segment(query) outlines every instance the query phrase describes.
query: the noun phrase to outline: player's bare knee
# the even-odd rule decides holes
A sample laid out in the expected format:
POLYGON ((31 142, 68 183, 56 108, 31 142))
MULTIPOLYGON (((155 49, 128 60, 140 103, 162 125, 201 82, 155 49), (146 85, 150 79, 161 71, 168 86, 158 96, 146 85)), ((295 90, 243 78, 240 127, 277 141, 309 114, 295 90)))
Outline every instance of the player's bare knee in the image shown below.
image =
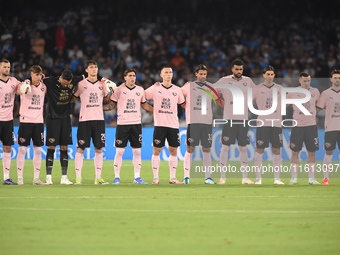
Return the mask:
MULTIPOLYGON (((68 150, 68 146, 66 145, 60 145, 60 149, 61 151, 65 151, 68 150)), ((54 148, 55 150, 55 147, 54 148)))
POLYGON ((239 151, 243 151, 243 152, 247 151, 247 147, 245 146, 239 146, 239 151))
POLYGON ((298 157, 298 156, 300 152, 301 151, 292 151, 292 157, 298 157))
POLYGON ((102 148, 98 148, 96 147, 94 148, 95 152, 96 153, 102 153, 102 148))
POLYGON ((189 153, 193 153, 193 152, 195 148, 194 146, 189 146, 188 144, 187 149, 188 154, 189 153))
POLYGON ((264 152, 264 148, 256 148, 256 152, 260 154, 263 154, 264 152))
POLYGON ((334 150, 333 152, 333 150, 329 151, 326 151, 326 155, 333 155, 334 150))
POLYGON ((272 148, 272 151, 274 155, 280 155, 280 148, 272 148))
POLYGON ((175 147, 169 146, 169 151, 171 156, 177 156, 177 147, 175 147))
POLYGON ((77 153, 79 153, 83 154, 85 149, 83 148, 78 147, 77 149, 77 153))
POLYGON ((153 150, 153 155, 157 156, 160 155, 161 149, 163 148, 154 147, 153 150))
POLYGON ((5 146, 4 144, 3 148, 3 152, 8 153, 12 152, 11 151, 11 146, 5 146))
POLYGON ((210 148, 202 147, 202 151, 205 152, 210 152, 210 148))

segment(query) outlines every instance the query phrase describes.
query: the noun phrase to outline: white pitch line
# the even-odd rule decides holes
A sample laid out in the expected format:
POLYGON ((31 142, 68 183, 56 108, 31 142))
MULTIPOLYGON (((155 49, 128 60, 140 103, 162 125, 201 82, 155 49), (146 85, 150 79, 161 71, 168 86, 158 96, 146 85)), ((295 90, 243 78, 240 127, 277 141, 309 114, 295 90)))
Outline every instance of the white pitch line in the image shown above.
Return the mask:
POLYGON ((228 196, 222 195, 224 196, 78 196, 56 197, 0 197, 0 199, 83 199, 81 198, 88 199, 97 199, 101 198, 110 199, 138 199, 153 198, 151 199, 157 198, 164 199, 162 198, 169 199, 169 198, 176 199, 197 198, 334 198, 339 196, 301 196, 297 195, 291 196, 228 196))
POLYGON ((335 195, 331 196, 302 196, 298 195, 286 196, 235 196, 227 196, 224 195, 220 196, 72 196, 58 197, 60 196, 53 197, 49 196, 45 197, 34 197, 30 196, 26 197, 0 197, 0 199, 190 199, 195 198, 199 199, 203 198, 259 198, 335 198, 339 197, 335 195))
POLYGON ((175 210, 167 209, 89 209, 83 209, 61 208, 30 208, 8 207, 0 207, 0 210, 11 210, 34 211, 69 211, 92 212, 134 212, 157 213, 273 213, 273 214, 277 213, 281 213, 298 214, 298 213, 305 214, 340 214, 340 211, 309 211, 303 210, 305 211, 291 210, 183 210, 173 209, 175 210))

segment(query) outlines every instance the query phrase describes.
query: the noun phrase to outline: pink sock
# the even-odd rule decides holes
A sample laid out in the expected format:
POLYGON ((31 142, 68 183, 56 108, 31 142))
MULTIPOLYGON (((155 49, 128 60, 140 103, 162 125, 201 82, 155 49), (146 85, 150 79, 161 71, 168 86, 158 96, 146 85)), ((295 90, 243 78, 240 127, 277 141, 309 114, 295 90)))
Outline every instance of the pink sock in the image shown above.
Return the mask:
POLYGON ((159 155, 155 156, 157 155, 152 155, 152 166, 153 170, 154 178, 159 178, 159 173, 160 161, 160 157, 159 155))
POLYGON ((83 165, 83 154, 79 152, 76 152, 75 159, 75 164, 76 178, 81 178, 81 174, 83 165))
POLYGON ((329 155, 325 154, 323 162, 323 164, 324 178, 327 179, 329 178, 329 165, 331 165, 332 161, 332 159, 333 155, 329 155))
POLYGON ((191 153, 187 151, 186 152, 184 156, 184 177, 190 177, 191 159, 192 161, 192 153, 191 153))
POLYGON ((134 177, 135 179, 139 177, 140 177, 141 163, 142 165, 141 156, 141 148, 133 148, 132 150, 133 154, 133 158, 134 172, 134 177))
POLYGON ((4 176, 4 180, 9 179, 9 176, 11 164, 11 153, 3 152, 3 168, 4 176))
POLYGON ((211 176, 210 168, 211 166, 211 156, 210 152, 203 152, 203 164, 205 171, 205 178, 207 178, 211 176))
POLYGON ((298 164, 292 163, 291 164, 290 168, 291 170, 291 174, 292 178, 297 178, 298 164))
POLYGON ((248 157, 247 150, 246 146, 239 146, 240 156, 241 166, 242 176, 243 178, 247 178, 248 176, 247 168, 248 164, 248 157))
POLYGON ((101 175, 103 163, 103 153, 102 151, 100 152, 95 152, 94 163, 96 175, 96 179, 101 178, 101 175))
POLYGON ((279 178, 280 176, 281 164, 282 160, 281 159, 281 155, 275 155, 274 153, 273 157, 273 161, 274 173, 274 178, 279 178))
POLYGON ((122 164, 122 157, 124 153, 125 148, 116 148, 116 154, 114 160, 114 166, 115 178, 120 178, 120 171, 122 164))
POLYGON ((221 178, 226 178, 227 165, 228 159, 228 153, 230 146, 224 145, 222 145, 220 156, 221 175, 221 178))
POLYGON ((19 176, 23 176, 24 167, 25 161, 25 156, 27 147, 25 146, 19 146, 19 148, 16 161, 17 163, 17 175, 19 176))
POLYGON ((315 175, 315 171, 316 163, 310 163, 308 164, 309 172, 309 177, 310 179, 314 179, 315 175))
POLYGON ((256 177, 257 179, 261 179, 262 177, 262 157, 263 155, 257 152, 255 153, 254 164, 256 168, 256 177))
POLYGON ((170 179, 175 178, 176 178, 176 173, 178 162, 177 156, 171 156, 170 154, 169 159, 169 160, 168 164, 169 162, 170 174, 170 179))
POLYGON ((33 165, 34 167, 34 178, 39 178, 41 165, 42 158, 41 153, 41 147, 34 147, 33 165))

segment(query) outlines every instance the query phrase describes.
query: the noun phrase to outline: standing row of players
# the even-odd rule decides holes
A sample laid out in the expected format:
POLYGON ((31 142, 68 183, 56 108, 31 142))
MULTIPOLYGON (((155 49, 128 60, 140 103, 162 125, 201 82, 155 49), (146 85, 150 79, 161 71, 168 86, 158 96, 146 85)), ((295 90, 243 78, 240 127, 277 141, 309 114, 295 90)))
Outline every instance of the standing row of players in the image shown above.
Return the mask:
POLYGON ((82 109, 80 116, 80 123, 77 135, 78 139, 77 154, 78 158, 77 165, 82 164, 82 155, 92 136, 95 147, 96 184, 102 184, 106 183, 101 177, 101 171, 103 159, 102 148, 105 144, 105 129, 102 104, 103 100, 110 101, 110 97, 116 87, 115 83, 98 76, 98 67, 96 61, 88 61, 85 66, 88 77, 80 76, 73 77, 72 71, 66 70, 58 77, 43 77, 41 66, 35 65, 30 68, 30 79, 20 82, 13 77, 9 77, 10 69, 10 62, 4 58, 0 63, 0 139, 3 145, 3 159, 4 185, 10 185, 23 184, 23 174, 26 149, 32 139, 34 148, 33 164, 34 168, 34 177, 33 184, 37 185, 52 184, 52 170, 56 146, 60 145, 60 160, 62 173, 60 184, 67 185, 74 184, 67 178, 68 160, 67 146, 72 143, 72 138, 70 116, 70 103, 80 96, 82 109), (11 147, 14 143, 13 118, 14 94, 20 94, 20 123, 17 141, 19 145, 17 160, 18 183, 13 182, 9 177, 11 162, 11 147), (46 144, 48 148, 46 159, 46 183, 39 180, 41 162, 41 147, 44 143, 44 120, 43 115, 44 101, 46 94, 48 98, 46 124, 46 144), (80 161, 78 155, 81 155, 80 161))
MULTIPOLYGON (((196 88, 205 87, 213 96, 215 87, 219 95, 223 97, 223 119, 229 121, 223 125, 221 140, 222 145, 220 156, 221 177, 217 184, 225 184, 229 150, 231 145, 237 141, 240 155, 242 178, 242 184, 262 184, 262 161, 264 150, 269 147, 270 142, 273 154, 274 184, 281 185, 285 184, 280 180, 281 158, 281 146, 283 148, 281 98, 282 86, 274 82, 275 70, 272 66, 268 66, 263 69, 264 82, 256 86, 249 77, 243 76, 243 70, 244 64, 242 60, 236 59, 231 64, 232 75, 227 76, 222 78, 214 84, 210 84, 205 81, 207 74, 207 68, 200 64, 196 69, 195 74, 197 78, 196 84, 191 89, 189 95, 187 87, 194 84, 186 84, 182 89, 184 94, 195 98, 190 100, 193 105, 185 109, 188 117, 196 119, 187 119, 188 128, 187 139, 188 148, 184 157, 184 164, 185 174, 184 183, 189 183, 189 173, 194 146, 198 145, 201 139, 203 154, 203 164, 206 171, 205 184, 216 184, 210 177, 209 168, 211 164, 210 151, 212 140, 212 120, 211 103, 207 103, 206 110, 208 114, 202 115, 199 101, 206 92, 196 88), (254 161, 256 172, 256 182, 251 181, 248 177, 248 156, 246 147, 250 142, 248 132, 248 111, 237 115, 233 113, 234 96, 226 85, 236 87, 241 90, 245 98, 248 98, 249 87, 253 95, 249 95, 257 106, 258 110, 264 111, 273 108, 273 95, 278 97, 277 106, 274 112, 268 115, 261 115, 257 116, 256 149, 254 161)), ((318 111, 325 109, 325 138, 324 147, 326 151, 323 163, 324 178, 321 183, 329 186, 329 170, 332 166, 332 157, 337 143, 340 148, 340 70, 332 70, 330 77, 331 87, 320 94, 318 89, 311 87, 311 76, 304 72, 300 74, 300 89, 309 91, 311 95, 310 100, 302 105, 311 115, 305 115, 297 105, 293 104, 293 119, 296 125, 292 128, 289 146, 292 151, 291 164, 291 170, 292 178, 288 184, 292 185, 297 184, 297 174, 299 167, 299 155, 304 143, 308 152, 307 165, 309 176, 308 184, 313 185, 321 184, 314 179, 316 164, 315 152, 319 149, 316 115, 318 111)), ((305 93, 293 92, 285 96, 291 99, 300 99, 305 97, 305 93)), ((248 109, 247 100, 244 100, 244 109, 248 109)), ((220 97, 213 98, 217 101, 220 97)))
MULTIPOLYGON (((233 74, 222 78, 214 84, 209 85, 204 79, 207 74, 206 66, 198 66, 195 73, 197 78, 196 87, 205 86, 213 96, 214 86, 223 98, 223 119, 229 121, 223 125, 221 140, 222 146, 220 156, 221 178, 217 184, 225 184, 229 149, 237 140, 240 156, 242 179, 242 184, 262 184, 262 161, 264 150, 269 147, 270 142, 273 154, 274 184, 284 185, 280 178, 281 160, 281 146, 283 148, 281 98, 282 86, 274 82, 275 70, 272 66, 268 66, 263 69, 264 82, 256 86, 249 77, 243 76, 243 68, 244 64, 242 60, 236 59, 231 64, 231 69, 233 74), (273 95, 278 98, 276 111, 268 115, 261 115, 257 116, 256 149, 254 161, 256 172, 256 181, 252 182, 248 177, 247 167, 248 163, 247 146, 250 142, 248 134, 248 111, 237 115, 233 113, 234 96, 226 85, 236 87, 241 90, 245 98, 248 98, 249 87, 253 95, 249 95, 260 111, 271 109, 273 105, 273 95), (199 74, 203 68, 205 77, 199 74)), ((320 95, 318 89, 311 87, 311 76, 306 73, 300 73, 300 89, 309 91, 311 95, 310 100, 302 105, 311 115, 305 115, 297 105, 293 104, 293 118, 296 125, 292 129, 289 146, 292 151, 291 164, 291 170, 292 178, 288 184, 297 184, 297 171, 299 167, 299 154, 304 143, 308 152, 307 165, 309 173, 308 184, 312 185, 321 184, 314 179, 316 167, 315 151, 319 149, 316 121, 316 115, 319 110, 326 109, 325 128, 325 141, 324 145, 326 152, 323 164, 324 178, 322 184, 329 185, 329 170, 332 166, 332 158, 337 141, 339 148, 340 144, 340 70, 332 70, 330 78, 332 86, 320 95)), ((184 183, 189 183, 189 172, 193 149, 198 143, 201 138, 203 153, 203 164, 206 170, 211 163, 210 152, 212 132, 211 122, 212 115, 209 101, 207 105, 208 118, 200 114, 201 108, 197 107, 198 103, 195 104, 195 100, 190 101, 196 105, 186 109, 191 118, 199 116, 196 120, 188 120, 187 144, 192 146, 188 147, 184 160, 185 175, 184 183)), ((287 98, 294 99, 304 98, 306 93, 293 92, 286 94, 287 98)), ((205 183, 215 184, 207 170, 205 183)), ((190 89, 190 96, 195 96, 195 90, 202 96, 202 90, 190 89)), ((244 109, 248 109, 247 100, 244 100, 244 109)), ((201 98, 197 94, 196 99, 201 98)))
MULTIPOLYGON (((46 143, 49 147, 46 162, 46 184, 52 184, 51 175, 55 146, 59 144, 61 148, 62 184, 73 184, 67 178, 67 145, 71 143, 71 128, 69 122, 68 110, 57 116, 50 109, 64 104, 65 110, 74 99, 79 97, 81 102, 80 122, 77 135, 77 151, 75 160, 76 174, 76 184, 81 184, 81 174, 84 148, 89 147, 92 136, 95 149, 95 163, 96 175, 95 184, 109 184, 100 177, 103 163, 102 149, 105 145, 105 127, 103 119, 103 111, 102 100, 111 101, 109 105, 103 107, 105 111, 117 106, 118 116, 115 144, 116 152, 114 163, 115 180, 113 184, 120 184, 120 171, 124 149, 129 141, 132 147, 135 175, 134 184, 148 184, 140 178, 142 137, 141 128, 140 106, 146 110, 154 113, 154 125, 152 166, 154 175, 153 185, 159 183, 160 152, 167 139, 170 153, 169 163, 171 184, 189 184, 190 178, 189 174, 193 150, 201 141, 203 153, 203 163, 207 170, 211 164, 210 148, 212 141, 212 119, 211 104, 207 102, 206 109, 211 114, 201 115, 201 106, 202 93, 214 91, 213 85, 206 82, 208 69, 203 65, 196 66, 195 75, 197 79, 194 85, 201 89, 192 90, 189 83, 180 88, 172 84, 172 70, 170 66, 163 67, 161 71, 162 82, 154 85, 145 91, 140 87, 135 85, 136 71, 130 68, 124 72, 125 82, 110 96, 110 90, 115 88, 115 84, 107 80, 105 85, 97 78, 98 68, 96 62, 90 60, 86 65, 87 79, 80 77, 72 77, 72 73, 65 71, 60 77, 48 82, 50 78, 46 78, 41 82, 41 70, 35 71, 31 68, 31 85, 26 81, 20 85, 21 97, 29 97, 28 105, 21 113, 18 139, 19 149, 18 160, 18 183, 23 185, 22 172, 26 148, 32 136, 34 147, 34 157, 33 161, 35 172, 34 184, 44 184, 38 179, 41 161, 41 152, 40 148, 43 143, 43 133, 40 132, 44 121, 38 121, 40 125, 33 124, 24 114, 37 107, 31 107, 43 96, 27 91, 38 88, 41 83, 40 91, 46 90, 43 85, 47 86, 47 94, 50 101, 47 122, 47 139, 46 143), (177 114, 178 104, 186 109, 188 129, 187 136, 187 149, 184 159, 184 179, 182 183, 176 179, 177 162, 177 148, 179 144, 179 124, 177 114), (34 128, 20 128, 26 122, 40 127, 40 131, 33 132, 34 128), (21 135, 20 129, 31 130, 31 135, 21 135), (154 108, 146 103, 146 99, 154 101, 154 108), (58 93, 48 93, 58 88, 58 93), (64 126, 70 127, 66 133, 64 126), (41 141, 36 143, 39 136, 41 141)), ((291 161, 292 179, 289 184, 297 184, 298 156, 304 142, 308 150, 309 184, 320 184, 314 179, 315 161, 315 152, 318 148, 318 142, 315 118, 317 104, 319 108, 326 108, 325 133, 325 146, 326 152, 324 166, 330 165, 336 142, 340 140, 337 115, 333 114, 340 101, 339 93, 340 87, 340 71, 334 70, 331 75, 332 86, 320 95, 318 90, 310 87, 310 76, 304 72, 300 76, 301 87, 310 91, 312 95, 310 102, 304 105, 312 115, 304 116, 293 104, 294 118, 298 124, 292 131, 290 146, 293 152, 291 161)), ((275 71, 270 65, 263 70, 264 82, 256 86, 249 77, 242 76, 244 63, 239 59, 232 62, 232 75, 221 78, 216 84, 230 84, 241 89, 247 98, 248 87, 253 89, 253 98, 259 110, 265 110, 271 107, 273 87, 281 93, 281 86, 273 82, 275 71)), ((279 177, 281 161, 280 150, 282 146, 282 126, 263 125, 257 128, 255 163, 257 168, 255 185, 262 183, 261 175, 262 157, 265 148, 272 144, 274 172, 274 184, 283 184, 279 177)), ((221 169, 226 169, 230 145, 238 142, 241 163, 244 170, 248 163, 246 145, 249 144, 248 126, 232 125, 230 120, 223 128, 221 140, 222 146, 220 159, 221 169)), ((4 184, 13 184, 9 177, 10 157, 10 147, 13 143, 13 121, 1 118, 1 139, 4 145, 4 184), (12 141, 4 132, 12 129, 12 141), (4 128, 7 124, 12 127, 4 128)), ((248 120, 248 112, 243 115, 232 115, 233 98, 229 90, 222 87, 217 90, 225 101, 219 103, 224 109, 224 119, 233 120, 248 120)), ((9 61, 1 62, 1 82, 7 83, 9 71, 9 61), (7 63, 7 78, 5 69, 7 63)), ((278 107, 273 114, 264 116, 268 119, 282 119, 279 101, 278 107)), ((242 184, 255 184, 247 176, 247 171, 243 171, 242 184)), ((205 184, 216 184, 210 176, 209 171, 205 171, 205 184)), ((323 185, 329 185, 328 172, 326 168, 324 174, 323 185)), ((218 184, 225 184, 226 178, 223 170, 218 184)), ((17 85, 11 85, 13 96, 17 85)), ((295 94, 289 95, 293 98, 299 95, 295 94)))

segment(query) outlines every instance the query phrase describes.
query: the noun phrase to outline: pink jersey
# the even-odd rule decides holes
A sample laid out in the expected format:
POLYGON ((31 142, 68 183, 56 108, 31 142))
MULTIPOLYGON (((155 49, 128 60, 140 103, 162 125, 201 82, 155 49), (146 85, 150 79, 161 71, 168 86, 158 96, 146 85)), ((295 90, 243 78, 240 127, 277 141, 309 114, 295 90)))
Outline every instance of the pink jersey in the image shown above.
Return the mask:
POLYGON ((252 91, 252 96, 256 103, 258 107, 258 110, 267 110, 271 109, 273 101, 273 92, 273 88, 277 88, 277 95, 274 95, 275 96, 277 97, 277 106, 275 110, 272 114, 266 115, 259 115, 257 119, 259 124, 261 121, 260 125, 262 125, 262 120, 263 122, 263 126, 283 127, 281 125, 282 118, 281 111, 281 85, 275 84, 275 83, 270 87, 265 86, 262 82, 261 84, 255 86, 252 91))
POLYGON ((108 93, 105 84, 99 81, 93 83, 87 80, 89 79, 84 79, 78 83, 78 88, 74 95, 76 97, 80 97, 81 105, 80 113, 79 118, 79 122, 97 120, 104 120, 103 109, 103 99, 108 93))
POLYGON ((9 79, 5 82, 2 80, 0 80, 0 105, 1 103, 0 112, 0 121, 8 121, 13 120, 13 112, 15 93, 17 93, 20 83, 17 79, 13 77, 9 77, 9 79))
POLYGON ((225 88, 218 88, 217 91, 223 96, 224 100, 224 111, 223 118, 229 120, 248 120, 248 101, 247 103, 248 95, 248 88, 252 88, 256 86, 255 85, 252 80, 248 77, 244 76, 242 76, 240 80, 236 80, 233 76, 234 75, 231 75, 223 77, 215 84, 220 84, 231 85, 237 87, 242 90, 242 92, 244 96, 244 114, 240 115, 234 115, 233 112, 233 105, 234 99, 229 89, 225 88))
POLYGON ((180 88, 173 84, 168 88, 162 85, 154 85, 149 88, 145 91, 146 99, 154 101, 154 126, 168 127, 179 129, 179 122, 177 113, 178 113, 177 109, 178 105, 185 103, 185 99, 183 94, 180 88))
POLYGON ((111 100, 117 103, 117 114, 118 112, 117 124, 120 125, 141 124, 141 115, 140 104, 146 102, 144 89, 139 86, 135 86, 132 88, 125 86, 119 86, 111 97, 111 100))
MULTIPOLYGON (((310 126, 316 125, 316 103, 319 98, 320 94, 318 90, 318 89, 310 87, 309 90, 311 94, 311 98, 308 102, 301 104, 312 114, 310 115, 306 115, 294 104, 292 105, 293 109, 293 119, 297 122, 297 126, 299 127, 310 126)), ((288 93, 286 98, 293 99, 298 99, 303 98, 306 96, 302 93, 288 93)))
MULTIPOLYGON (((184 85, 181 89, 183 94, 186 98, 186 123, 189 124, 197 123, 208 124, 212 124, 212 115, 213 117, 212 108, 212 99, 210 95, 204 90, 206 90, 213 95, 215 100, 218 101, 217 97, 214 92, 202 83, 191 82, 184 85), (202 114, 202 101, 205 96, 206 100, 206 114, 202 114)), ((211 86, 213 84, 208 83, 206 83, 211 86)))
POLYGON ((41 82, 38 86, 31 85, 31 92, 30 92, 26 94, 21 94, 20 97, 21 100, 20 105, 20 122, 25 123, 44 123, 43 114, 44 106, 44 102, 46 91, 47 89, 45 84, 41 82))
POLYGON ((322 92, 317 103, 317 107, 321 108, 326 110, 325 119, 325 130, 326 132, 331 131, 340 131, 340 91, 336 91, 330 88, 322 92))

